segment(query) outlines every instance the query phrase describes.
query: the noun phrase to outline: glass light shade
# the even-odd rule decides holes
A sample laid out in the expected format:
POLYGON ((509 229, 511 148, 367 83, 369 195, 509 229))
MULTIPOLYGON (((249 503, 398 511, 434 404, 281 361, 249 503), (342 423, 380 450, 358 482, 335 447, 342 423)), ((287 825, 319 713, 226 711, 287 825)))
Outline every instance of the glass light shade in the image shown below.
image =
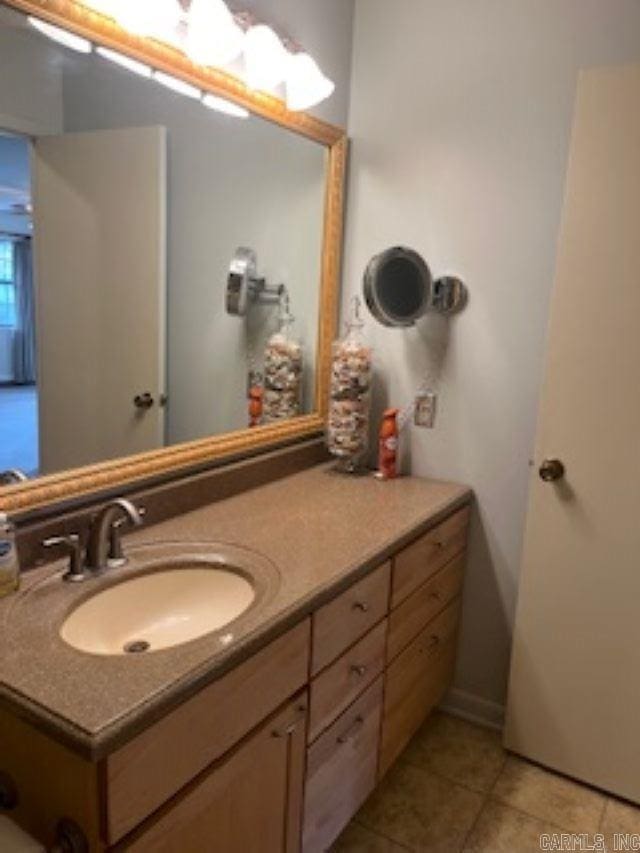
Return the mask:
POLYGON ((43 34, 66 47, 81 53, 90 53, 92 49, 91 42, 63 29, 33 17, 29 15, 28 20, 29 24, 43 34))
POLYGON ((232 102, 214 95, 208 94, 203 97, 202 104, 209 108, 237 118, 241 118, 245 119, 249 117, 249 111, 242 107, 232 102))
POLYGON ((326 99, 332 94, 336 85, 324 75, 314 59, 307 53, 301 52, 289 55, 286 80, 286 97, 288 109, 295 111, 306 110, 326 99))
POLYGON ((174 92, 194 99, 200 99, 202 93, 198 88, 178 78, 159 71, 154 71, 153 77, 157 82, 170 89, 174 92))
POLYGON ((163 38, 173 38, 176 29, 182 16, 182 9, 177 0, 112 0, 113 16, 123 28, 136 35, 163 38))
POLYGON ((269 92, 273 92, 279 84, 283 82, 287 73, 288 53, 278 36, 271 28, 263 24, 258 24, 250 28, 245 35, 244 49, 246 82, 249 88, 269 92))
POLYGON ((244 33, 233 17, 223 0, 193 0, 189 13, 187 34, 184 47, 187 54, 194 62, 207 66, 223 66, 237 58, 243 50, 244 33))
POLYGON ((149 79, 152 75, 152 69, 148 66, 127 56, 112 50, 98 46, 95 50, 99 55, 132 72, 149 79))

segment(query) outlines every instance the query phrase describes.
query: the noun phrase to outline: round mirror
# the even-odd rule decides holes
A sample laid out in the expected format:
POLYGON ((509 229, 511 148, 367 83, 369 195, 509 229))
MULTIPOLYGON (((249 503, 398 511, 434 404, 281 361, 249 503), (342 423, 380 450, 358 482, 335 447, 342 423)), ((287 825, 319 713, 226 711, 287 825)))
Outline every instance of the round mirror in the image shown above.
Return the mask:
POLYGON ((389 326, 411 326, 429 310, 432 301, 433 281, 428 265, 418 253, 405 247, 392 247, 371 259, 366 269, 363 283, 365 299, 372 314, 383 324, 389 326))

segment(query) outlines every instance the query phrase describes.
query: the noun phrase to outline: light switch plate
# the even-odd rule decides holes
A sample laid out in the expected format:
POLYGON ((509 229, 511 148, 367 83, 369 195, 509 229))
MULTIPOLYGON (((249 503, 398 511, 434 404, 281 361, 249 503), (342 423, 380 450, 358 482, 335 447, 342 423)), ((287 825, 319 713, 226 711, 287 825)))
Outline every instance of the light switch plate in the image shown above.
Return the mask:
POLYGON ((433 392, 429 391, 421 393, 416 396, 414 412, 414 422, 416 426, 424 428, 433 428, 435 423, 437 400, 437 395, 433 392))

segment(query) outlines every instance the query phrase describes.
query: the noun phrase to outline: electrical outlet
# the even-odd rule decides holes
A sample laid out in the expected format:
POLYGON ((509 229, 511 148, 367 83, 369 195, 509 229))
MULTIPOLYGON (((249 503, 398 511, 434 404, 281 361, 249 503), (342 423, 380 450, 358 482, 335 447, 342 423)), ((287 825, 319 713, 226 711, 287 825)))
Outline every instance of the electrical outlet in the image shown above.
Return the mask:
POLYGON ((414 424, 419 427, 432 429, 435 423, 436 413, 437 395, 432 391, 420 393, 416 397, 414 411, 414 424))

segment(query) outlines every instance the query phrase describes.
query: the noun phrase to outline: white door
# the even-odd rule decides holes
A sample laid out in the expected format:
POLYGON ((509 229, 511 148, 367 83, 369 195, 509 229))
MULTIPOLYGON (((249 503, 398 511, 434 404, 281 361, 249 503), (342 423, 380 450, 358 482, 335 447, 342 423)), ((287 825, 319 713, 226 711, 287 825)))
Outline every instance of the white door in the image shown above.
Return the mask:
POLYGON ((579 83, 538 433, 524 549, 523 570, 516 621, 505 742, 509 748, 550 767, 640 803, 640 65, 584 72, 579 83), (546 458, 561 460, 566 470, 564 478, 545 483, 536 470, 546 458))
POLYGON ((41 474, 161 447, 164 442, 164 417, 160 399, 165 390, 166 215, 166 129, 153 127, 43 137, 36 140, 34 156, 34 226, 40 446, 41 474), (134 403, 136 396, 148 394, 153 403, 148 409, 134 403))

